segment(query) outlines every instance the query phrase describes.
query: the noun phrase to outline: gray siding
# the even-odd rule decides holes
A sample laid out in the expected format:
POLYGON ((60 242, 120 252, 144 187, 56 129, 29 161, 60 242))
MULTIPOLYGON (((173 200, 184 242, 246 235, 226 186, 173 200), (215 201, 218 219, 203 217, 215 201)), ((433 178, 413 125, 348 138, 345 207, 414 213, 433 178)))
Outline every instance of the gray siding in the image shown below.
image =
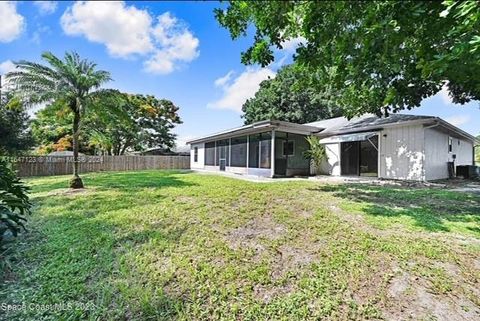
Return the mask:
POLYGON ((380 156, 379 177, 390 179, 413 180, 425 180, 424 161, 425 161, 424 142, 424 130, 422 125, 412 125, 408 126, 403 126, 388 128, 379 133, 380 156))
POLYGON ((448 178, 448 173, 447 162, 453 161, 453 155, 456 155, 455 165, 473 165, 473 144, 466 140, 452 137, 452 152, 449 152, 448 145, 449 135, 432 128, 430 129, 425 129, 425 140, 426 162, 425 160, 426 176, 426 180, 432 180, 448 178))

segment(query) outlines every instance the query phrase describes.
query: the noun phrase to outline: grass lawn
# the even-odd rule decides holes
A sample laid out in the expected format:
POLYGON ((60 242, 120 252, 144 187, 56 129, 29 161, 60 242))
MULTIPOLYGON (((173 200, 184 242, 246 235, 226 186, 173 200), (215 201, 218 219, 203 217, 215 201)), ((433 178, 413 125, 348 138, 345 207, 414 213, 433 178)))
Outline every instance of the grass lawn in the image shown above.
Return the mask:
POLYGON ((27 308, 8 312, 0 311, 0 320, 304 320, 312 319, 471 320, 480 319, 480 196, 436 189, 354 185, 325 185, 309 181, 255 183, 218 176, 169 171, 84 174, 86 190, 72 193, 65 189, 69 176, 29 179, 35 208, 28 224, 29 231, 15 241, 10 270, 1 274, 0 303, 26 304, 27 308), (56 303, 71 304, 63 309, 40 309, 56 303))

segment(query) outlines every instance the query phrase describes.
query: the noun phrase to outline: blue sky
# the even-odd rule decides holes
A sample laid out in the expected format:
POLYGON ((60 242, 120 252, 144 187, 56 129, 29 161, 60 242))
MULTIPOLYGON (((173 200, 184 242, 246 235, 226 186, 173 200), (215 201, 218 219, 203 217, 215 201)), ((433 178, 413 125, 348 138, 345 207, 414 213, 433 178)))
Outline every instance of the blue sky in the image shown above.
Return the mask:
MULTIPOLYGON (((96 61, 100 68, 110 71, 114 80, 106 86, 127 92, 149 94, 172 100, 180 109, 180 114, 184 123, 175 129, 180 143, 194 137, 241 125, 240 108, 245 99, 253 95, 260 81, 274 75, 280 65, 291 62, 296 43, 293 39, 283 51, 276 52, 277 62, 263 69, 258 66, 246 67, 240 63, 240 53, 251 44, 251 36, 233 42, 227 31, 219 26, 213 15, 213 9, 222 5, 214 2, 127 2, 90 3, 58 2, 52 1, 42 3, 22 2, 14 3, 0 2, 0 21, 9 21, 8 27, 0 29, 0 73, 6 73, 12 66, 11 62, 21 59, 39 61, 41 53, 47 50, 61 56, 66 51, 76 50, 81 56, 96 61)), ((425 100, 420 107, 404 113, 439 116, 475 135, 480 133, 480 111, 478 101, 463 106, 451 104, 447 92, 443 91, 435 96, 425 100)))

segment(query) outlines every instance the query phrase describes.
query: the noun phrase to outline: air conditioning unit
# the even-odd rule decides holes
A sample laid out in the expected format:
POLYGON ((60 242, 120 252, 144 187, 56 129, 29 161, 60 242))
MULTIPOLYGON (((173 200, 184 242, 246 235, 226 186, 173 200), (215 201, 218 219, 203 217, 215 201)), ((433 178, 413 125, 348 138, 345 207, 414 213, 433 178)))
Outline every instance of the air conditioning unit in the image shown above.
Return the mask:
POLYGON ((458 165, 460 166, 456 166, 456 175, 457 177, 462 176, 463 178, 474 179, 479 177, 480 175, 480 167, 472 165, 458 165))

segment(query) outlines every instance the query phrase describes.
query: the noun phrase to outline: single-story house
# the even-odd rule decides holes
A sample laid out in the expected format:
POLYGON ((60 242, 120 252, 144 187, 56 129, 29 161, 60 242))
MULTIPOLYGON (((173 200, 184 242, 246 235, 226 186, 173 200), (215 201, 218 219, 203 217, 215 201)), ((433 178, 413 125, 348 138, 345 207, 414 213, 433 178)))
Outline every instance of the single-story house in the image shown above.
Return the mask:
MULTIPOLYGON (((58 157, 73 157, 73 151, 55 151, 48 154, 47 155, 47 156, 58 157)), ((79 156, 84 156, 84 154, 82 153, 78 153, 79 156)))
POLYGON ((271 120, 262 121, 195 139, 190 141, 191 169, 228 172, 269 177, 284 177, 300 175, 308 175, 314 171, 323 174, 339 176, 373 176, 379 178, 422 181, 449 178, 448 162, 455 165, 474 165, 474 148, 476 141, 474 136, 437 117, 399 114, 394 114, 387 117, 380 117, 369 115, 348 119, 341 117, 303 124, 271 120), (320 169, 312 169, 310 160, 304 157, 304 152, 310 148, 306 140, 307 135, 316 135, 325 146, 327 157, 320 169))
POLYGON ((176 146, 172 149, 170 149, 162 147, 157 147, 148 149, 144 151, 139 151, 131 153, 135 155, 154 156, 189 156, 190 154, 190 148, 186 145, 184 146, 176 146))

